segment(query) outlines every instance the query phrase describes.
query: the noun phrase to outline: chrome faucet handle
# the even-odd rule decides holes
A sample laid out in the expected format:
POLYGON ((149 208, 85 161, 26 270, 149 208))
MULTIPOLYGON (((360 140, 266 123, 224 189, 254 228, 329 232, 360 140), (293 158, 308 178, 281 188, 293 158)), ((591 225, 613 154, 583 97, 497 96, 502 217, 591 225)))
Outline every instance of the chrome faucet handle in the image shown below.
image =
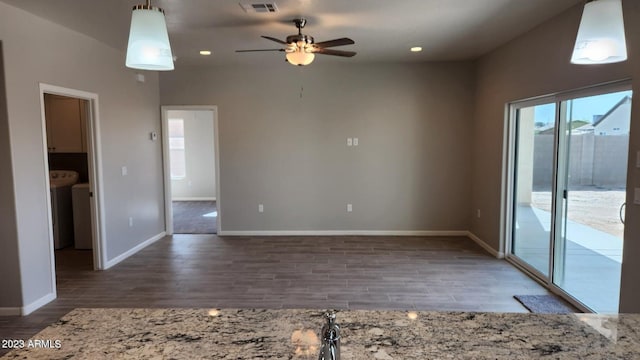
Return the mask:
POLYGON ((324 313, 324 316, 325 320, 326 318, 327 324, 331 324, 334 323, 336 318, 336 314, 335 310, 329 310, 324 313))
POLYGON ((335 323, 336 317, 336 312, 332 310, 325 312, 324 316, 326 320, 326 324, 323 327, 322 336, 328 340, 338 340, 340 336, 340 327, 335 323))
POLYGON ((328 311, 323 315, 327 322, 322 326, 321 337, 321 347, 319 356, 319 360, 340 360, 340 327, 336 323, 336 311, 328 311))

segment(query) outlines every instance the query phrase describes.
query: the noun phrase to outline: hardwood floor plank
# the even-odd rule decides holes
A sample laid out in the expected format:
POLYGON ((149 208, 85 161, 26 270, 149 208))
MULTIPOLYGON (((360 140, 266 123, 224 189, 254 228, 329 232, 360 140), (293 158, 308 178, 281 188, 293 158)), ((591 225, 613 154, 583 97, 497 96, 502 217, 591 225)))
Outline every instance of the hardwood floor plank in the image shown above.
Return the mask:
POLYGON ((460 237, 219 237, 212 235, 178 235, 162 239, 107 271, 95 272, 91 270, 91 251, 56 251, 58 299, 27 317, 0 317, 0 338, 28 338, 76 307, 131 307, 248 308, 389 309, 402 310, 527 312, 512 296, 518 294, 547 294, 546 290, 506 262, 491 257, 471 240, 460 237))

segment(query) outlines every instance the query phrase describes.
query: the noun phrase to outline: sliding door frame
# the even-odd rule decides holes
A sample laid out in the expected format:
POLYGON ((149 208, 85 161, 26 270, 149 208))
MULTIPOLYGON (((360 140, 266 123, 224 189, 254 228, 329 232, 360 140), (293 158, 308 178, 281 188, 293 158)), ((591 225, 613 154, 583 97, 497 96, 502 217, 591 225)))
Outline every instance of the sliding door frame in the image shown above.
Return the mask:
POLYGON ((506 260, 544 286, 550 291, 560 296, 580 310, 586 312, 594 311, 572 296, 554 283, 556 246, 562 241, 558 232, 563 227, 559 224, 561 213, 559 202, 565 201, 563 194, 566 187, 566 179, 561 179, 566 171, 558 172, 559 161, 566 156, 567 144, 561 141, 561 137, 566 136, 567 126, 567 120, 562 107, 563 101, 621 91, 632 90, 631 78, 615 81, 563 92, 511 102, 507 104, 505 124, 505 153, 503 165, 503 191, 502 218, 503 228, 501 241, 506 260), (556 104, 553 159, 552 202, 552 221, 550 230, 551 234, 549 250, 549 265, 548 276, 546 276, 518 257, 513 253, 515 202, 516 191, 518 110, 525 108, 550 103, 556 104), (562 187, 562 191, 557 190, 562 187))
MULTIPOLYGON (((522 109, 547 104, 556 103, 554 119, 558 118, 560 110, 557 105, 558 101, 556 96, 552 95, 527 100, 514 102, 509 105, 509 119, 507 119, 508 142, 507 155, 507 164, 505 173, 507 177, 505 180, 506 187, 505 218, 505 258, 515 265, 524 270, 538 281, 546 285, 552 280, 552 272, 554 264, 553 250, 555 246, 554 242, 555 238, 555 226, 556 222, 552 217, 550 233, 549 262, 548 276, 527 263, 513 253, 514 226, 516 187, 516 181, 518 146, 518 133, 519 111, 522 109)), ((553 147, 553 168, 557 168, 559 140, 558 131, 554 132, 553 147)), ((557 178, 554 173, 551 190, 552 194, 556 194, 557 178)), ((551 207, 555 209, 557 196, 553 196, 551 207)))

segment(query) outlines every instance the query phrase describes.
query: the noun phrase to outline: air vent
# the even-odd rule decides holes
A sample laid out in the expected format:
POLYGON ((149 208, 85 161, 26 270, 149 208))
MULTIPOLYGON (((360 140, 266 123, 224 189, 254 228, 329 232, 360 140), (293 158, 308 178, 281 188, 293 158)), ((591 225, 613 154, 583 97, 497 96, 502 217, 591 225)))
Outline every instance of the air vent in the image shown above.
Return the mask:
POLYGON ((245 12, 250 13, 274 13, 278 11, 278 9, 275 3, 241 3, 239 4, 245 12))

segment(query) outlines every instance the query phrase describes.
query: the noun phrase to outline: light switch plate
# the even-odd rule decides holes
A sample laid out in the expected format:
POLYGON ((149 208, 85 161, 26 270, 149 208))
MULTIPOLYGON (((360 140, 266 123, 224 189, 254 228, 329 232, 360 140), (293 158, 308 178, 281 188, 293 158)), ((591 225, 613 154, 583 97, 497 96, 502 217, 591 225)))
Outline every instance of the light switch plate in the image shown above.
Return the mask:
POLYGON ((126 176, 128 174, 128 170, 126 166, 122 166, 121 170, 122 176, 126 176))
POLYGON ((353 139, 351 138, 347 138, 347 146, 352 146, 353 144, 353 139))
POLYGON ((353 146, 358 146, 359 142, 359 139, 357 138, 353 138, 353 146))

